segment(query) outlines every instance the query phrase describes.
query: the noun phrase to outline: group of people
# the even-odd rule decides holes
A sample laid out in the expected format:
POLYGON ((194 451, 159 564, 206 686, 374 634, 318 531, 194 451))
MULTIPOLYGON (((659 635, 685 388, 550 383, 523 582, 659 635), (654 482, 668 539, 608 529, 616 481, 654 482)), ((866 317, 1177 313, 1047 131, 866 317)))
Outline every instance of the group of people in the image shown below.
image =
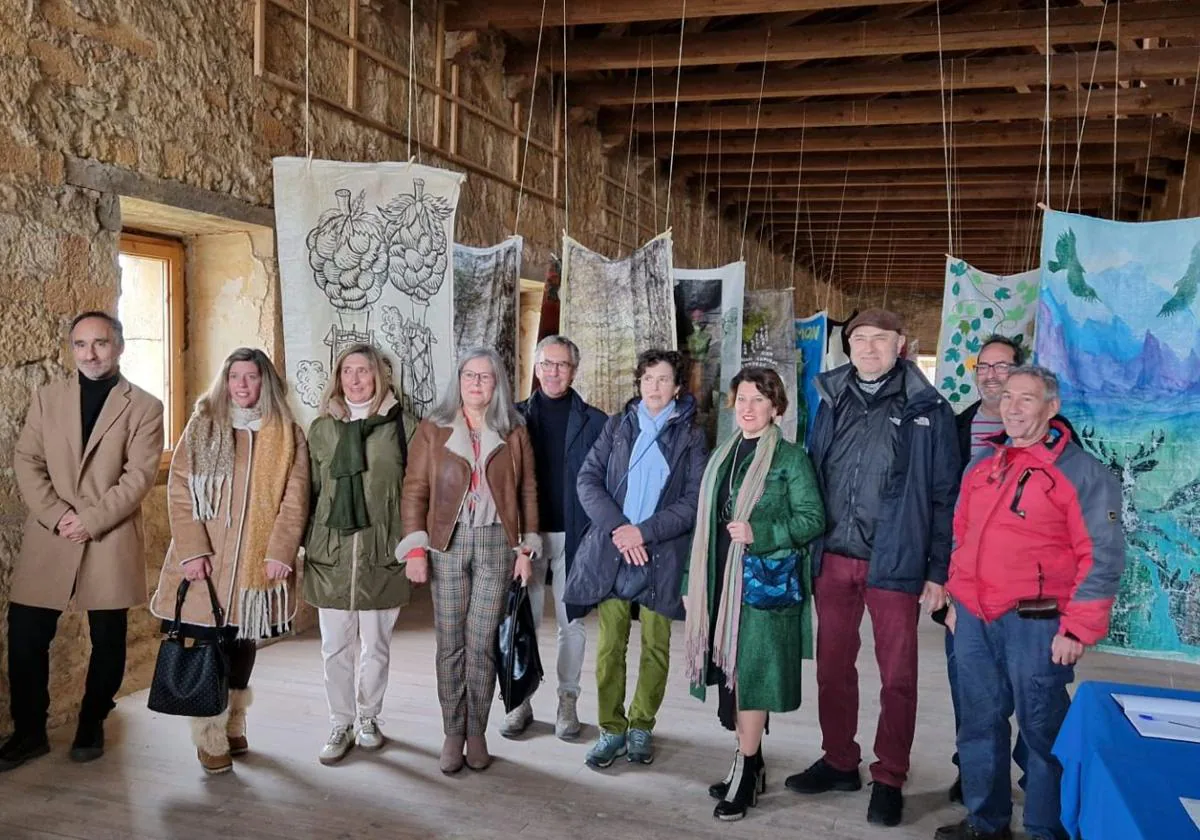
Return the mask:
MULTIPOLYGON (((224 715, 190 721, 199 761, 207 773, 225 772, 248 748, 246 718, 257 642, 288 632, 300 597, 318 609, 331 733, 318 758, 336 764, 351 748, 378 749, 392 629, 412 587, 430 583, 434 608, 437 689, 443 720, 442 772, 490 765, 486 735, 496 680, 493 642, 512 582, 525 584, 539 623, 549 588, 557 625, 557 737, 578 739, 586 613, 599 613, 596 685, 600 734, 584 759, 593 768, 655 760, 653 734, 668 680, 672 622, 684 621, 685 674, 696 698, 715 687, 719 722, 736 736, 726 777, 709 788, 719 820, 741 819, 767 786, 762 743, 770 715, 801 705, 801 660, 815 656, 823 755, 785 786, 807 795, 861 790, 857 660, 863 611, 870 612, 882 685, 867 820, 892 827, 901 821, 917 707, 917 630, 921 606, 944 625, 960 774, 950 794, 968 808, 965 820, 937 830, 937 840, 1010 838, 1009 721, 1015 709, 1020 732, 1015 756, 1025 774, 1025 828, 1033 838, 1058 838, 1058 766, 1050 749, 1067 710, 1074 663, 1104 635, 1123 562, 1120 485, 1078 442, 1061 416, 1055 375, 1024 363, 1021 343, 997 335, 983 344, 974 368, 981 401, 957 417, 904 353, 904 323, 894 312, 863 311, 846 326, 851 363, 817 377, 820 402, 808 449, 782 438, 778 422, 789 406, 783 381, 770 368, 746 367, 730 382, 729 403, 738 428, 709 455, 681 354, 654 348, 638 356, 632 400, 608 418, 572 388, 580 350, 565 336, 546 337, 535 350, 539 390, 518 405, 500 357, 488 348, 465 352, 439 405, 409 434, 385 358, 365 344, 342 351, 308 433, 293 422, 276 368, 260 350, 232 352, 174 448, 167 488, 172 541, 150 611, 196 639, 220 639, 229 653, 230 703, 224 715), (626 707, 627 647, 635 618, 642 628, 637 684, 626 707)), ((19 487, 30 510, 9 609, 9 666, 14 733, 0 748, 0 771, 47 753, 48 651, 59 615, 72 599, 88 614, 93 646, 71 759, 88 762, 103 754, 103 726, 123 673, 127 609, 146 600, 140 504, 154 482, 163 448, 162 405, 120 375, 121 324, 106 313, 85 312, 69 333, 79 374, 36 392, 14 456, 19 487)), ((505 715, 499 733, 515 739, 533 720, 528 700, 505 715)))

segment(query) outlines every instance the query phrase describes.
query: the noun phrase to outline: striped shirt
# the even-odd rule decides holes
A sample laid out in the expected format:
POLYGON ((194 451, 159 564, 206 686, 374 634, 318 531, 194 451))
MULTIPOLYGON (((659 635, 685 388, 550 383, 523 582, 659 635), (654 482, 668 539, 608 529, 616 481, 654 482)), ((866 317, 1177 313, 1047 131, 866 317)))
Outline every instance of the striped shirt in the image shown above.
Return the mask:
POLYGON ((972 420, 971 427, 971 458, 975 458, 991 449, 990 439, 1004 432, 1003 422, 998 418, 987 417, 981 409, 972 420))

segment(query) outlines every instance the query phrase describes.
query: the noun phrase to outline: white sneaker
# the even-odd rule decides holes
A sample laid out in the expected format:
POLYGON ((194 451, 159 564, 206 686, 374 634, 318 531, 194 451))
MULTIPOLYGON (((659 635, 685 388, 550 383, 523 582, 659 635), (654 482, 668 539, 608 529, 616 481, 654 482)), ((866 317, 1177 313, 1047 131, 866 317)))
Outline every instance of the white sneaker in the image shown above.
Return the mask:
POLYGON ((355 741, 357 746, 369 750, 378 750, 383 746, 385 739, 380 730, 378 720, 373 717, 360 719, 355 741))
POLYGON ((515 738, 522 734, 534 720, 530 702, 527 700, 507 714, 500 729, 500 734, 507 738, 515 738))
POLYGON ((347 753, 354 744, 353 725, 334 726, 328 739, 319 754, 319 761, 325 765, 332 765, 338 763, 347 753))
POLYGON ((581 726, 577 713, 577 696, 560 691, 556 720, 555 733, 558 738, 564 740, 575 740, 580 736, 581 726))

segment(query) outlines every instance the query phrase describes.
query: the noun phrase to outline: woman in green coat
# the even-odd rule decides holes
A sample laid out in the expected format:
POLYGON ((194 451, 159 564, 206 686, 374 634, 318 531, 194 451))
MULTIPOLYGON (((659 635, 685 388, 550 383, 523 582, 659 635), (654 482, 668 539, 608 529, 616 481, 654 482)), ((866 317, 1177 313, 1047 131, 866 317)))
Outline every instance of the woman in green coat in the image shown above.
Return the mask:
POLYGON ((384 742, 378 723, 387 683, 392 629, 410 593, 404 566, 393 554, 401 538, 400 497, 407 452, 401 406, 391 388, 388 363, 373 346, 353 345, 342 352, 308 434, 313 502, 305 546, 304 599, 318 608, 326 692, 333 729, 318 758, 324 764, 335 764, 356 744, 364 749, 379 749, 384 742))
POLYGON ((824 513, 812 465, 802 446, 784 441, 775 420, 786 412, 787 398, 781 377, 771 369, 747 366, 732 380, 730 397, 739 431, 714 452, 704 473, 688 576, 685 582, 687 671, 693 694, 703 701, 708 684, 718 686, 718 717, 726 728, 737 732, 738 748, 726 779, 710 787, 711 796, 720 799, 713 816, 723 820, 741 819, 766 786, 761 744, 769 711, 786 712, 799 708, 801 697, 800 659, 812 657, 810 557, 806 545, 824 531, 824 513))

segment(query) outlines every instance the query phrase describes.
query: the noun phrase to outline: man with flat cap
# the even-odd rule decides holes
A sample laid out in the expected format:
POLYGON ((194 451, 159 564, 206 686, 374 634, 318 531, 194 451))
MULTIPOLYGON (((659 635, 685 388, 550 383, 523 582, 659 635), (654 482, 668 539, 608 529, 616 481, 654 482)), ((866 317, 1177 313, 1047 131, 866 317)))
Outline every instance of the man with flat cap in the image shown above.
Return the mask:
POLYGON ((906 779, 915 729, 918 675, 917 628, 921 604, 930 612, 943 607, 952 536, 952 521, 961 465, 953 411, 912 362, 900 357, 906 341, 901 316, 883 309, 869 309, 856 316, 846 327, 851 362, 817 377, 820 401, 810 447, 826 510, 826 531, 814 551, 814 597, 818 623, 816 651, 819 713, 824 755, 805 771, 785 780, 788 788, 803 794, 860 790, 861 749, 856 741, 859 706, 857 660, 864 609, 870 612, 881 682, 881 709, 874 742, 873 785, 867 821, 891 827, 900 823, 903 809, 902 787, 906 779))

